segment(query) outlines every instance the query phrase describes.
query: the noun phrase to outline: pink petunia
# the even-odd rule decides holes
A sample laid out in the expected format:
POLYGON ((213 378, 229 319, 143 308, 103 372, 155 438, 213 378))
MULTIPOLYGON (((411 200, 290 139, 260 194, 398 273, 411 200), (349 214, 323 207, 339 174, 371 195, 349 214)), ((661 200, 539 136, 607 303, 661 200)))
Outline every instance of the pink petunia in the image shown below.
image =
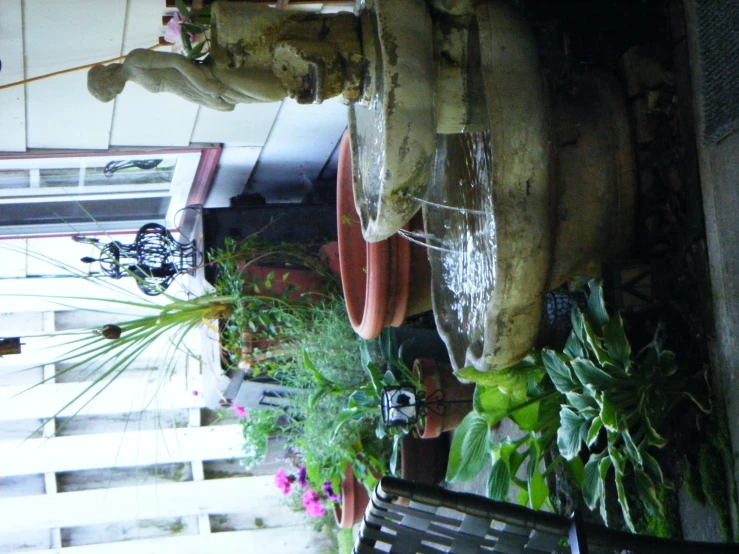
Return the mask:
POLYGON ((317 492, 311 489, 307 489, 303 495, 302 502, 308 514, 313 517, 318 517, 323 516, 326 512, 321 503, 320 498, 317 492))
POLYGON ((305 506, 307 514, 313 517, 320 517, 326 514, 326 511, 320 502, 314 502, 316 503, 311 503, 305 506))
POLYGON ((283 495, 288 495, 291 491, 291 480, 284 469, 279 469, 275 475, 274 481, 276 486, 280 489, 283 495))
POLYGON ((234 406, 233 409, 236 414, 240 417, 242 418, 246 418, 247 417, 247 413, 245 408, 241 406, 234 406))

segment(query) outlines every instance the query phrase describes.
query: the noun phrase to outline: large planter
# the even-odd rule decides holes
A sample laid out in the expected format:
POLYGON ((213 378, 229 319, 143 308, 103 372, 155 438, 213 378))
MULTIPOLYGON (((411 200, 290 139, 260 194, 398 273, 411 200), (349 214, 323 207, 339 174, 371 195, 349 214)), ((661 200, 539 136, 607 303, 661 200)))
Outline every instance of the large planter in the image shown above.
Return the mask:
MULTIPOLYGON (((340 144, 337 183, 337 215, 339 258, 343 291, 351 324, 356 332, 365 339, 375 338, 385 326, 400 326, 407 316, 431 310, 430 289, 431 274, 426 248, 396 234, 383 241, 370 243, 365 241, 362 234, 362 226, 357 212, 352 184, 352 155, 348 136, 345 132, 340 144)), ((411 222, 406 230, 419 231, 423 228, 420 213, 411 222)))
POLYGON ((353 468, 350 463, 347 467, 345 475, 341 485, 341 505, 334 504, 334 514, 337 525, 341 528, 350 528, 356 523, 362 520, 366 509, 369 503, 369 496, 363 484, 356 479, 353 472, 353 468))
POLYGON ((425 391, 426 400, 436 399, 439 391, 443 394, 443 401, 446 403, 442 409, 434 406, 426 409, 424 425, 418 424, 419 435, 425 439, 436 438, 442 433, 456 429, 464 418, 472 409, 472 401, 474 390, 474 384, 462 384, 454 375, 450 365, 438 363, 430 359, 419 359, 414 363, 413 371, 422 381, 425 391))

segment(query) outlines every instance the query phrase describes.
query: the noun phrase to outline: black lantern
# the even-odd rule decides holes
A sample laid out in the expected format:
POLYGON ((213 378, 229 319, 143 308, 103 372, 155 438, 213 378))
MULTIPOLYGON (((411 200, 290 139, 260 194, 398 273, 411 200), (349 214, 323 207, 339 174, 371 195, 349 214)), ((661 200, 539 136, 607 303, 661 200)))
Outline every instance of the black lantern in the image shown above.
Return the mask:
MULTIPOLYGON (((109 277, 116 279, 129 275, 136 277, 138 286, 146 295, 153 296, 160 294, 168 287, 177 275, 193 270, 198 264, 200 260, 199 252, 194 241, 178 242, 163 225, 149 222, 140 228, 132 244, 124 244, 118 241, 98 245, 100 252, 100 258, 85 257, 80 260, 86 263, 98 262, 102 272, 109 277)), ((100 239, 78 236, 72 238, 78 242, 98 244, 100 239)))

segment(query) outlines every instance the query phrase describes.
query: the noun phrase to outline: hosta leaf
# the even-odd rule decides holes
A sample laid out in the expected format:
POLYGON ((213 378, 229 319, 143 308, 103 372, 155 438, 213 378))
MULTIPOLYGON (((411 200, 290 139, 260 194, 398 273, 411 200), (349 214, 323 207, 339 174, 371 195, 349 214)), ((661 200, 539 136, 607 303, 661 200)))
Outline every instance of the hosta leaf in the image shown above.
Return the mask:
POLYGON ((519 489, 517 495, 517 503, 522 506, 528 506, 529 495, 527 490, 519 489))
POLYGON ((658 448, 664 447, 667 443, 667 439, 658 434, 651 424, 651 420, 649 416, 644 411, 642 414, 642 422, 646 440, 650 446, 654 446, 658 448))
POLYGON ((614 475, 617 491, 618 501, 622 511, 624 522, 630 531, 635 533, 636 531, 631 518, 630 509, 623 482, 623 474, 616 471, 614 475))
POLYGON ((603 484, 603 489, 602 500, 600 504, 600 514, 606 526, 608 523, 605 494, 605 481, 609 470, 612 464, 612 462, 609 456, 605 456, 604 458, 600 460, 599 467, 599 472, 601 480, 603 484))
POLYGON ((604 493, 604 485, 600 469, 601 458, 596 455, 591 455, 590 458, 583 468, 582 491, 585 502, 591 510, 595 510, 599 502, 603 499, 604 493))
POLYGON ((571 314, 571 321, 573 332, 581 345, 585 342, 584 327, 583 325, 584 321, 584 316, 581 311, 577 305, 574 305, 571 314))
POLYGON ((462 482, 471 480, 481 471, 488 459, 490 427, 486 418, 474 412, 470 412, 464 419, 454 434, 450 449, 446 480, 450 482, 462 482))
POLYGON ((587 422, 567 407, 563 406, 560 411, 560 420, 561 424, 557 434, 557 445, 560 452, 564 459, 569 460, 573 459, 579 453, 581 444, 581 430, 587 422))
POLYGON ((534 470, 528 481, 528 485, 529 507, 535 510, 539 510, 549 496, 549 489, 542 474, 538 469, 538 464, 534 464, 535 466, 534 470))
POLYGON ((613 446, 609 444, 608 452, 613 465, 615 471, 617 475, 623 476, 625 469, 625 460, 622 454, 613 446))
POLYGON ((660 466, 656 459, 651 456, 646 450, 646 448, 640 448, 640 452, 643 462, 644 470, 661 484, 664 484, 664 476, 660 466))
POLYGON ((566 356, 570 358, 580 358, 585 357, 586 353, 583 345, 578 338, 577 334, 573 332, 569 335, 564 348, 563 351, 566 356))
POLYGON ((631 347, 624 331, 623 323, 620 315, 616 314, 608 320, 603 330, 605 345, 609 355, 613 360, 617 362, 625 369, 629 367, 631 352, 631 347))
POLYGON ((575 359, 571 361, 571 365, 577 377, 583 385, 592 389, 601 390, 605 390, 610 388, 617 382, 614 378, 593 364, 590 360, 584 359, 575 359))
POLYGON ((494 463, 489 476, 487 486, 487 493, 489 498, 499 501, 507 501, 511 480, 511 476, 505 463, 500 459, 494 463))
POLYGON ((596 400, 592 396, 569 391, 566 396, 568 402, 571 407, 575 408, 576 411, 581 412, 590 408, 600 411, 600 408, 596 400))
POLYGON ((600 330, 605 326, 608 321, 608 316, 602 294, 602 287, 600 281, 593 279, 589 281, 588 285, 590 289, 586 311, 587 318, 600 330))
POLYGON ((555 386, 559 392, 564 393, 576 390, 576 384, 573 379, 570 369, 565 362, 560 359, 554 351, 546 349, 542 350, 542 360, 547 373, 555 386))
POLYGON ((603 426, 603 423, 601 417, 595 417, 592 422, 590 428, 588 432, 586 443, 588 447, 592 447, 597 440, 599 435, 599 433, 603 426))
POLYGON ((621 431, 621 435, 623 439, 626 453, 633 462, 638 465, 642 465, 642 459, 640 453, 635 444, 627 428, 621 431))
POLYGON ((601 407, 600 418, 607 429, 611 431, 618 431, 618 414, 616 406, 604 395, 600 395, 597 399, 601 407))
POLYGON ((655 517, 661 516, 663 512, 663 507, 658 497, 654 483, 650 477, 640 468, 636 467, 634 471, 635 482, 639 498, 649 514, 655 517))
POLYGON ((590 322, 586 319, 583 324, 585 335, 585 344, 587 348, 595 354, 596 359, 600 365, 609 364, 616 366, 616 364, 602 345, 601 342, 601 338, 595 330, 590 322))

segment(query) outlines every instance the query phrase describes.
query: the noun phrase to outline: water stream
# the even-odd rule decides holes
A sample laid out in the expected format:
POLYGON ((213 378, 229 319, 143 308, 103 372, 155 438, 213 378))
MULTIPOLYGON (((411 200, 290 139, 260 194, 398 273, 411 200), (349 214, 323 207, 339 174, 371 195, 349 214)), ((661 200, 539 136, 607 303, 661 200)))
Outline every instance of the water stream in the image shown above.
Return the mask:
POLYGON ((487 307, 496 281, 496 235, 492 189, 493 171, 493 158, 490 132, 478 132, 453 135, 438 135, 433 182, 423 206, 427 240, 432 271, 432 293, 437 326, 447 342, 448 348, 457 368, 464 365, 467 349, 472 345, 474 350, 481 349, 485 328, 487 307))

